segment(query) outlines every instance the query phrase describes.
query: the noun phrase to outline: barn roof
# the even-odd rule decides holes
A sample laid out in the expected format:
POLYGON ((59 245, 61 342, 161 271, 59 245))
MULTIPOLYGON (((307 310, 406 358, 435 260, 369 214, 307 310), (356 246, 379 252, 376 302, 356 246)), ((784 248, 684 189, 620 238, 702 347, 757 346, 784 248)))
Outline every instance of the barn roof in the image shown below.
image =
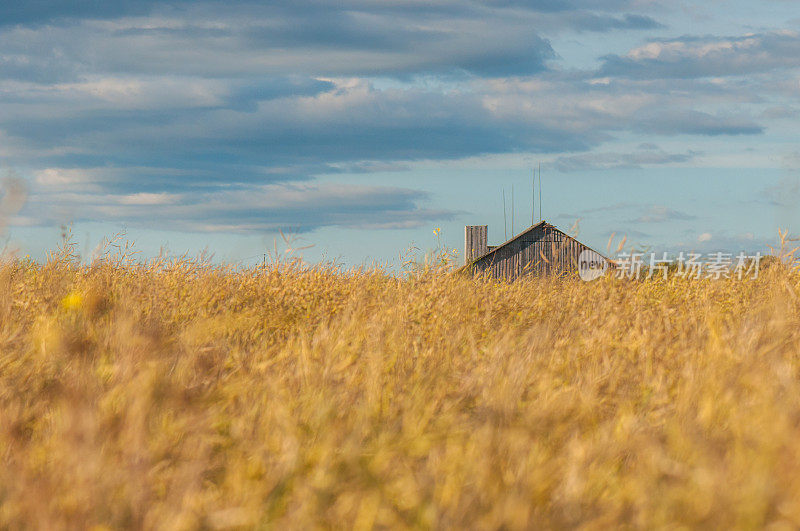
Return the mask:
MULTIPOLYGON (((514 236, 505 242, 493 248, 482 255, 477 257, 468 264, 459 269, 463 269, 470 266, 483 259, 492 255, 501 249, 532 232, 540 228, 550 228, 562 233, 567 237, 576 241, 579 241, 565 233, 553 225, 548 223, 544 219, 520 233, 514 236)), ((596 253, 611 263, 613 261, 582 242, 578 242, 588 249, 596 253)))

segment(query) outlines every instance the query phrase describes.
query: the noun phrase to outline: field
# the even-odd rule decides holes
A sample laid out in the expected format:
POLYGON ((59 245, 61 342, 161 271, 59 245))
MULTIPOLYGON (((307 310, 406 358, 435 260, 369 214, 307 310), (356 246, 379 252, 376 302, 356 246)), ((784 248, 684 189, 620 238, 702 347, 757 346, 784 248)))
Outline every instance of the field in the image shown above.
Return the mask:
POLYGON ((179 259, 141 265, 122 257, 79 267, 65 251, 44 265, 16 258, 0 264, 0 529, 114 528, 461 528, 500 529, 671 525, 721 528, 798 527, 800 516, 800 276, 776 262, 756 279, 728 280, 528 280, 507 284, 455 275, 437 267, 420 268, 399 279, 379 270, 349 270, 284 261, 250 271, 179 259))

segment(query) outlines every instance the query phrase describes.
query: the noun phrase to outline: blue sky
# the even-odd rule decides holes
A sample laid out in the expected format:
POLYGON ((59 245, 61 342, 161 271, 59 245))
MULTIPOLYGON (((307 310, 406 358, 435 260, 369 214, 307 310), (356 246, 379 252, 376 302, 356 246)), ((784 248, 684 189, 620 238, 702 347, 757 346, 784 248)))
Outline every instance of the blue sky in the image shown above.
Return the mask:
POLYGON ((795 1, 505 0, 423 2, 418 0, 277 1, 136 1, 42 0, 0 6, 0 172, 4 173, 0 222, 7 248, 39 258, 58 243, 62 224, 70 224, 82 255, 89 257, 100 239, 124 229, 145 257, 165 247, 174 253, 212 251, 220 261, 254 263, 282 232, 293 235, 306 260, 334 259, 346 264, 393 261, 411 246, 427 251, 436 245, 433 229, 440 226, 443 244, 461 250, 464 224, 488 224, 490 243, 504 240, 502 191, 515 193, 515 230, 531 222, 531 169, 542 163, 542 217, 566 230, 578 222, 579 238, 602 250, 613 233, 638 246, 657 250, 756 251, 776 242, 778 227, 794 231, 800 221, 800 146, 796 143, 800 110, 800 15, 795 1))

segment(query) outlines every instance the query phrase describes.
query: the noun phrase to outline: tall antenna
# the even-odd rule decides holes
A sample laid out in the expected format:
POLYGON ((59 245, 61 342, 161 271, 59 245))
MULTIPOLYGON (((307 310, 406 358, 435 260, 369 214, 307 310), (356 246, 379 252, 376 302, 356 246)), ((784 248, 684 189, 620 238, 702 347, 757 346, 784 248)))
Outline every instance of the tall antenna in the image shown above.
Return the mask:
POLYGON ((532 168, 532 206, 531 221, 531 225, 532 227, 535 223, 535 170, 536 169, 532 168))
POLYGON ((514 230, 514 186, 512 182, 511 189, 511 225, 512 237, 513 239, 515 233, 514 230))
POLYGON ((505 191, 503 187, 502 194, 503 198, 504 216, 504 240, 507 240, 507 229, 506 208, 506 200, 505 191))
POLYGON ((541 188, 542 184, 541 173, 541 162, 539 162, 539 216, 540 222, 542 219, 542 199, 541 188))

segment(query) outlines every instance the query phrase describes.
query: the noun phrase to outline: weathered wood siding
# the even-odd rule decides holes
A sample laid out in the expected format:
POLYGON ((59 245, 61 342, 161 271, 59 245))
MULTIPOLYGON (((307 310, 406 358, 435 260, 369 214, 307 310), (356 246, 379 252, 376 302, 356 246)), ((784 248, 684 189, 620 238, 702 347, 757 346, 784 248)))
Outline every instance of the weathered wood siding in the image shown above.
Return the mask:
POLYGON ((488 225, 480 226, 465 226, 465 253, 464 251, 465 265, 479 257, 488 252, 487 242, 488 240, 488 225))
POLYGON ((474 271, 486 271, 496 278, 512 280, 527 274, 540 275, 564 275, 578 272, 578 259, 581 252, 589 248, 551 225, 544 224, 521 235, 475 262, 472 267, 474 271))

